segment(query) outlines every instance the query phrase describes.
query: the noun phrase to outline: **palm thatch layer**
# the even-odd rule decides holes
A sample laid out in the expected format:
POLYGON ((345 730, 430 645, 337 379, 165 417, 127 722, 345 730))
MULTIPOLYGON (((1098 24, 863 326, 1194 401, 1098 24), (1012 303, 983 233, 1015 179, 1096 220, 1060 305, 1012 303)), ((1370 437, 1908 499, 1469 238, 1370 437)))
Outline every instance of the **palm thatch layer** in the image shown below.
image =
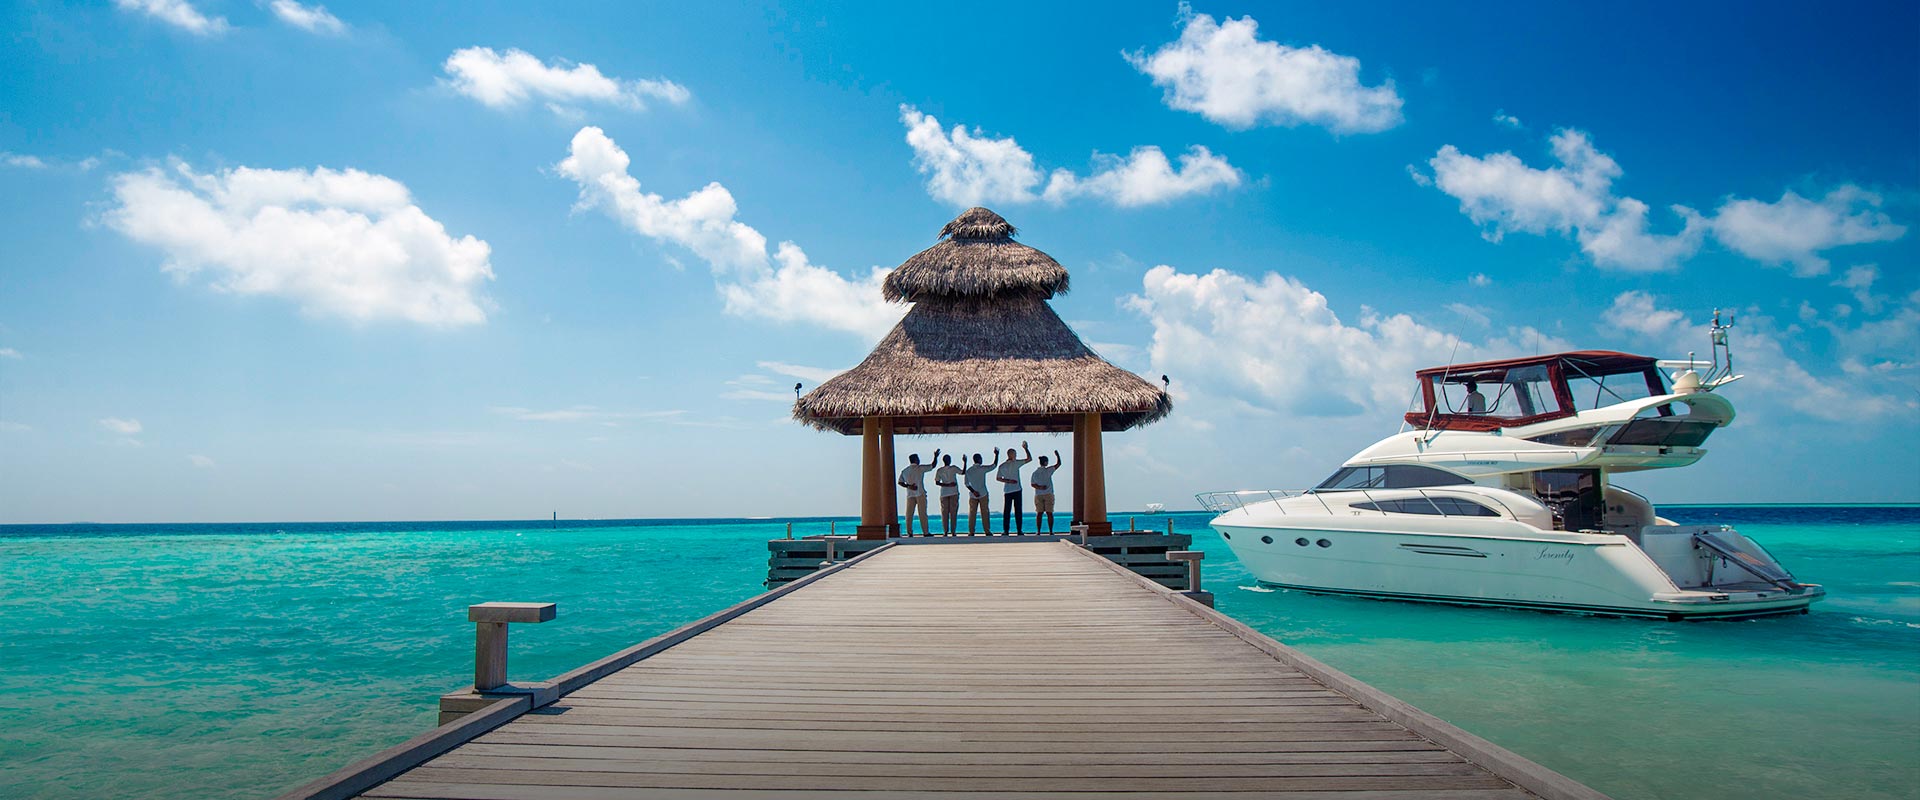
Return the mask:
POLYGON ((960 298, 992 298, 1004 296, 1031 295, 1046 299, 1069 289, 1068 273, 1050 255, 1012 240, 1017 230, 1006 220, 988 209, 974 206, 941 229, 942 242, 911 257, 887 276, 883 288, 885 299, 895 302, 918 302, 935 297, 960 298))
POLYGON ((860 365, 822 384, 795 403, 794 418, 824 430, 858 435, 863 416, 893 417, 896 434, 1008 431, 1048 432, 1072 430, 1073 415, 1100 412, 1105 430, 1118 431, 1150 423, 1171 412, 1171 398, 1161 389, 1095 355, 1039 296, 1022 296, 990 301, 934 300, 917 304, 860 365))

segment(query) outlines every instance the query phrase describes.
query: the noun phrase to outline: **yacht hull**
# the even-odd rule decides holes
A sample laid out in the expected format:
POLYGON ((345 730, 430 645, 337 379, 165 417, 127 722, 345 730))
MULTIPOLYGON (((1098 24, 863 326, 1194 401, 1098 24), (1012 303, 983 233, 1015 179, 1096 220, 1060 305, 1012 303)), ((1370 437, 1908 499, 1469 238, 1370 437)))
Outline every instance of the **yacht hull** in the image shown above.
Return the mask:
MULTIPOLYGON (((1760 582, 1727 583, 1683 590, 1626 536, 1536 531, 1514 523, 1504 534, 1378 529, 1358 519, 1325 518, 1325 525, 1241 524, 1230 512, 1212 523, 1255 577, 1264 584, 1311 592, 1414 601, 1668 619, 1737 618, 1802 613, 1825 592, 1811 584, 1794 593, 1760 582)), ((1430 526, 1468 527, 1466 520, 1432 520, 1430 526)))

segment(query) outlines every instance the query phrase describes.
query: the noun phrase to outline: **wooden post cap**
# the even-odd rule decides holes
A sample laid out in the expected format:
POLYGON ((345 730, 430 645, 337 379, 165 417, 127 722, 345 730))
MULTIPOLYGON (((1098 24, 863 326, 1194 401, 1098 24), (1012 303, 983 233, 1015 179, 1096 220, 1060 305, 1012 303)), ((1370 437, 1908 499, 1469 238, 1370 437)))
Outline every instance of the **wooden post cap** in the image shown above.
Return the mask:
POLYGON ((553 620, 557 613, 557 604, 550 603, 486 602, 468 607, 469 620, 475 622, 510 623, 538 623, 553 620))
POLYGON ((1167 551, 1166 556, 1169 560, 1176 561, 1200 561, 1204 559, 1205 553, 1201 551, 1181 550, 1183 551, 1167 551))

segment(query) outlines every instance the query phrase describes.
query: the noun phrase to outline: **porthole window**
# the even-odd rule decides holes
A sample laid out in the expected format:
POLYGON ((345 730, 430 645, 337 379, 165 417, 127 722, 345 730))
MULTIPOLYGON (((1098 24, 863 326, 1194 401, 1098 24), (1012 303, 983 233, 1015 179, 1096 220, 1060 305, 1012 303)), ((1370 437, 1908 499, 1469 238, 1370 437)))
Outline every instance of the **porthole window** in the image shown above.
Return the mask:
POLYGON ((1323 539, 1318 539, 1315 543, 1322 548, 1327 548, 1331 546, 1330 540, 1322 538, 1323 539))
POLYGON ((1231 534, 1223 531, 1221 536, 1225 539, 1230 540, 1231 538, 1231 534))
POLYGON ((1303 537, 1304 538, 1296 538, 1294 541, 1295 544, 1303 547, 1309 545, 1309 540, 1303 537))
POLYGON ((1269 536, 1262 536, 1261 541, 1266 544, 1273 544, 1273 539, 1269 536))

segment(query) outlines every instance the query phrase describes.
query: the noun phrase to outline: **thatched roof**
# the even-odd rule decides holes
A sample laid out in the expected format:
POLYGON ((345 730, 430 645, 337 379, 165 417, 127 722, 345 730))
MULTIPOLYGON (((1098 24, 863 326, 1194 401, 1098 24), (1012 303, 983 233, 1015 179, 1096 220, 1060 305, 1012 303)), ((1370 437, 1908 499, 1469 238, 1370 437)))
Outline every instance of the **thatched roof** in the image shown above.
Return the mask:
POLYGON ((975 207, 945 227, 945 242, 908 260, 886 278, 887 296, 916 300, 915 305, 860 365, 825 382, 795 403, 794 418, 824 430, 858 435, 864 416, 892 417, 895 433, 1048 432, 1072 430, 1075 414, 1101 413, 1103 430, 1118 431, 1153 422, 1171 411, 1171 400, 1163 389, 1098 357, 1044 301, 1067 284, 1066 271, 1042 252, 1011 242, 1012 226, 991 211, 975 207))
POLYGON ((928 297, 979 298, 1032 294, 1045 299, 1068 291, 1068 273, 1054 259, 1037 249, 1012 241, 1017 229, 1000 216, 984 207, 972 207, 941 229, 941 242, 911 257, 889 274, 882 287, 887 301, 917 302, 928 297))

